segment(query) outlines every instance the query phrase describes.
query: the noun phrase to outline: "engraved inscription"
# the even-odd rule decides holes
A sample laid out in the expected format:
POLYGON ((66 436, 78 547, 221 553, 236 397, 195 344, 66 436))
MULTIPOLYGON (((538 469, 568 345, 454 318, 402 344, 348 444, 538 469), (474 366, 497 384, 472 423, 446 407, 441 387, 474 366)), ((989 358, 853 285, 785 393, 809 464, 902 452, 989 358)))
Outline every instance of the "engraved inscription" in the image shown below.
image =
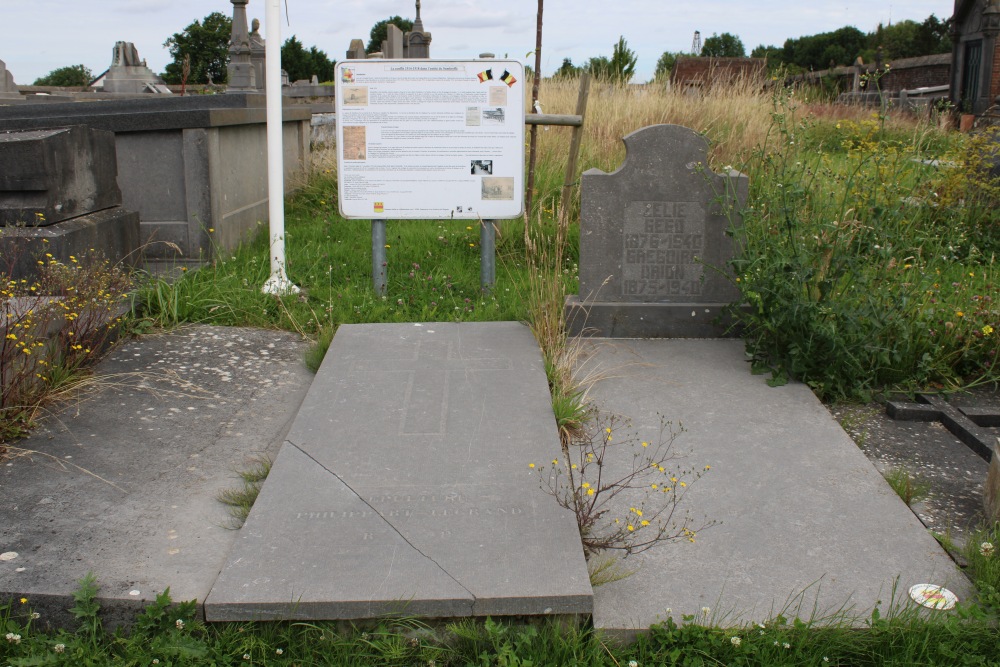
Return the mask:
POLYGON ((634 201, 628 203, 625 211, 622 265, 622 295, 642 300, 649 300, 673 297, 701 297, 703 286, 703 266, 700 261, 704 251, 705 212, 701 203, 694 202, 652 201, 634 201))

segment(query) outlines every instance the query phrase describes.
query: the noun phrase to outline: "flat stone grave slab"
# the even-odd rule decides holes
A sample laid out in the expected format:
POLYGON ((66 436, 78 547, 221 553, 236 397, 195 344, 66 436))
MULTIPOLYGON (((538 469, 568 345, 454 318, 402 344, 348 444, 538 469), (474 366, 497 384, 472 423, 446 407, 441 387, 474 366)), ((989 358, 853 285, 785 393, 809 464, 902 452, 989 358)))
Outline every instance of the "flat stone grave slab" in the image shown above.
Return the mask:
POLYGON ((561 453, 540 351, 529 329, 521 324, 507 322, 341 325, 274 465, 205 605, 207 621, 286 619, 361 619, 393 614, 444 617, 591 613, 592 594, 575 518, 540 487, 538 476, 528 464, 549 462, 561 453))
MULTIPOLYGON (((683 502, 696 521, 704 517, 721 523, 699 533, 694 544, 684 541, 659 546, 623 561, 633 576, 595 588, 594 627, 627 636, 665 618, 689 614, 727 627, 763 621, 778 615, 822 618, 842 610, 860 625, 879 601, 885 613, 894 592, 899 603, 910 604, 906 591, 917 583, 944 585, 964 600, 970 593, 969 581, 805 384, 793 382, 777 388, 767 387, 764 376, 752 376, 740 340, 665 340, 597 341, 588 367, 605 375, 588 393, 600 410, 630 418, 639 438, 655 437, 661 416, 686 428, 673 445, 688 456, 680 463, 699 470, 710 464, 711 470, 689 488, 683 502)), ((628 513, 628 501, 612 510, 617 515, 628 513)))

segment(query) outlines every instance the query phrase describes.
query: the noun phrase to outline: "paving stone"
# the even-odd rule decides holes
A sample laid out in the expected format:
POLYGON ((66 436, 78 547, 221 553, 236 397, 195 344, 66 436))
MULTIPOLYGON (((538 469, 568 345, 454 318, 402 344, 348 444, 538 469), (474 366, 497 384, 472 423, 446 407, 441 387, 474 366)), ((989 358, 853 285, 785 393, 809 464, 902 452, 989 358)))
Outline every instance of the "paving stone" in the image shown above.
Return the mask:
POLYGON ((338 331, 266 483, 205 605, 208 621, 271 618, 353 619, 400 613, 435 617, 590 613, 592 594, 574 517, 542 490, 529 462, 541 464, 559 456, 560 448, 540 352, 529 330, 519 323, 472 323, 344 325, 338 331))

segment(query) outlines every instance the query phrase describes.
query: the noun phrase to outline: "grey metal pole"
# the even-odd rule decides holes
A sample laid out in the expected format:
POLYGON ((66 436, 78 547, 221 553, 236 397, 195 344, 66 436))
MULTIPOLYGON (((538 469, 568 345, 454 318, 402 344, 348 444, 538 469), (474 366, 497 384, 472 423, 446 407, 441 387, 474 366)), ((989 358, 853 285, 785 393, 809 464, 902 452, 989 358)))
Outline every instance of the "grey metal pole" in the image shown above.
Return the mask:
POLYGON ((489 292, 495 284, 495 229, 496 220, 481 220, 480 227, 481 271, 481 289, 485 292, 489 292))
POLYGON ((373 286, 376 293, 380 295, 386 295, 387 283, 386 238, 386 224, 385 220, 372 220, 372 272, 373 286))

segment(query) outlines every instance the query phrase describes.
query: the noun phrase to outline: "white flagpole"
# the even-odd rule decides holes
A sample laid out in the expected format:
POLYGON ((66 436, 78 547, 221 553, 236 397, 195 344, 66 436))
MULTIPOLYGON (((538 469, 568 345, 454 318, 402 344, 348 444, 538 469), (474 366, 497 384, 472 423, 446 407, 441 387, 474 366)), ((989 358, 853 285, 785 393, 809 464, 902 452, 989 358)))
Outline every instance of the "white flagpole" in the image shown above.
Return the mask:
POLYGON ((284 179, 282 133, 282 104, 280 40, 280 0, 266 0, 265 27, 265 56, 266 108, 269 219, 271 275, 262 288, 263 293, 282 295, 298 293, 300 289, 290 282, 285 271, 284 216, 284 179))

